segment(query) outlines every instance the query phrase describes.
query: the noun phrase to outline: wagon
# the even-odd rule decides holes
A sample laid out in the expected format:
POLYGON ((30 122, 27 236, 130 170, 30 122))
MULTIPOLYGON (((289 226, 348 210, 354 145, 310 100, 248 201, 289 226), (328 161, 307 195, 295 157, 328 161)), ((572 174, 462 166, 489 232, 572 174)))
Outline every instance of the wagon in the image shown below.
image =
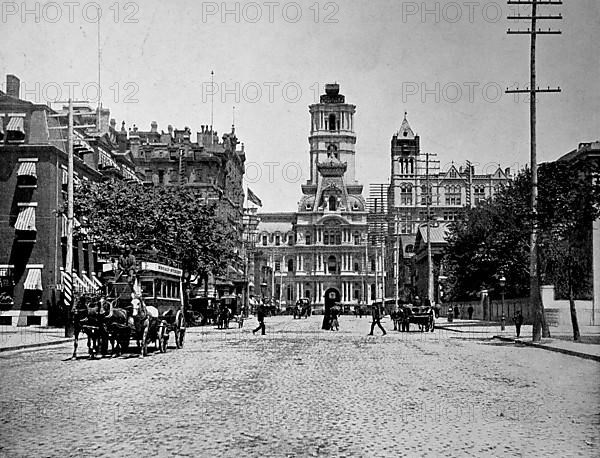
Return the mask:
POLYGON ((409 332, 411 323, 417 324, 419 326, 419 330, 423 332, 434 331, 435 325, 434 309, 430 306, 406 304, 399 306, 398 315, 398 319, 400 323, 400 330, 409 332))

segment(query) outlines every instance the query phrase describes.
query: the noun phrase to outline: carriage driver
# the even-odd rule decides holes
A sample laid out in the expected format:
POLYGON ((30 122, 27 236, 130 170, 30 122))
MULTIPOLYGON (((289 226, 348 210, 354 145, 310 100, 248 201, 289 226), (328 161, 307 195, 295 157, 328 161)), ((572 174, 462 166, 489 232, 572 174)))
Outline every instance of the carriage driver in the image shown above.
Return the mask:
POLYGON ((120 272, 119 274, 119 278, 123 276, 123 275, 127 275, 127 281, 132 285, 137 271, 136 262, 136 258, 132 253, 131 246, 127 245, 125 249, 125 253, 119 257, 118 264, 120 272))

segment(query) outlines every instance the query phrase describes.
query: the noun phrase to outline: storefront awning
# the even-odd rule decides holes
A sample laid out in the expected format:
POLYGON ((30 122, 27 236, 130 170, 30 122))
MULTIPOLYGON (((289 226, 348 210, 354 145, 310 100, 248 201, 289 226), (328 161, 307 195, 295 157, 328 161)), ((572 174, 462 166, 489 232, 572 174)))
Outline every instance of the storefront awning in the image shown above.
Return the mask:
POLYGON ((80 293, 93 293, 95 290, 95 288, 92 288, 83 280, 79 276, 76 272, 73 272, 73 283, 75 291, 79 292, 80 293))
POLYGON ((30 268, 28 270, 26 279, 24 285, 24 290, 43 290, 41 273, 42 269, 40 268, 30 268))
POLYGON ((95 291, 97 289, 97 285, 85 274, 82 273, 81 275, 81 279, 88 285, 88 287, 91 291, 95 291))
POLYGON ((32 161, 25 161, 20 163, 17 173, 18 178, 19 177, 28 176, 35 178, 37 178, 36 166, 36 162, 32 161))
POLYGON ((95 284, 97 288, 103 288, 103 285, 97 277, 97 276, 92 274, 91 278, 94 283, 95 284))
POLYGON ((35 213, 36 207, 30 206, 20 206, 19 209, 19 213, 17 219, 15 223, 15 229, 21 231, 36 231, 36 224, 35 213))

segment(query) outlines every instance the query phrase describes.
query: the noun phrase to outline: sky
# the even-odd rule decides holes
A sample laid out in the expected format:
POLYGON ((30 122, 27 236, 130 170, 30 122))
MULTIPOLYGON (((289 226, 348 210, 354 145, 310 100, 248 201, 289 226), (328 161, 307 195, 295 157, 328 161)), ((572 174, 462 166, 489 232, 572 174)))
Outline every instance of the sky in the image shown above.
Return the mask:
MULTIPOLYGON (((400 126, 405 112, 414 131, 421 136, 421 150, 437 154, 443 168, 470 160, 481 171, 489 172, 499 164, 519 170, 529 162, 529 107, 526 97, 502 94, 505 88, 529 87, 529 35, 506 35, 506 29, 527 29, 528 21, 509 21, 506 16, 515 12, 503 1, 419 1, 382 0, 215 2, 146 0, 142 2, 2 2, 0 22, 0 79, 10 72, 22 79, 21 97, 41 104, 72 97, 98 103, 98 68, 103 102, 117 122, 149 131, 151 121, 157 121, 160 129, 190 127, 194 133, 212 122, 219 135, 230 130, 235 116, 236 135, 245 146, 247 165, 246 184, 262 199, 264 211, 294 211, 301 196, 300 186, 308 179, 309 105, 318 101, 326 83, 338 82, 347 102, 358 106, 355 117, 357 177, 365 186, 365 197, 370 183, 386 183, 390 173, 390 139, 400 126), (98 66, 98 11, 101 11, 100 30, 101 59, 98 66)), ((537 70, 539 86, 561 87, 561 94, 538 94, 538 160, 551 161, 576 148, 579 142, 600 140, 600 0, 566 0, 563 6, 539 7, 542 13, 563 14, 563 20, 542 21, 542 28, 562 29, 562 35, 538 36, 537 70)), ((521 6, 521 15, 530 10, 521 6)))

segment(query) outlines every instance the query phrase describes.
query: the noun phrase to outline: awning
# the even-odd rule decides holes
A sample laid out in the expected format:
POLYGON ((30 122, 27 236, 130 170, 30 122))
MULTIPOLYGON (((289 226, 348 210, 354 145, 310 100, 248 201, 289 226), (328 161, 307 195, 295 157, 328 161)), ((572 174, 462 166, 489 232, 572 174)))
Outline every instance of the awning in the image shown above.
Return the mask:
POLYGON ((23 206, 19 208, 19 213, 15 225, 15 229, 21 231, 36 231, 35 218, 35 211, 36 207, 30 206, 23 206))
POLYGON ((95 284, 97 288, 103 288, 103 285, 97 277, 96 275, 92 274, 91 278, 94 283, 95 284))
POLYGON ((7 133, 12 131, 13 132, 19 132, 24 135, 24 118, 22 117, 12 117, 9 122, 6 129, 7 133))
POLYGON ((85 274, 82 273, 81 275, 81 279, 86 283, 91 290, 91 291, 95 291, 97 288, 96 284, 85 274))
POLYGON ((73 283, 75 291, 83 293, 93 293, 95 289, 95 288, 92 289, 86 282, 81 279, 75 271, 73 273, 73 283))
POLYGON ((24 290, 43 290, 42 283, 41 270, 43 269, 37 268, 29 268, 26 279, 24 285, 24 290))
POLYGON ((25 162, 21 162, 19 168, 17 172, 17 176, 19 177, 24 176, 30 176, 34 178, 37 178, 36 167, 36 162, 30 161, 23 161, 25 162))

